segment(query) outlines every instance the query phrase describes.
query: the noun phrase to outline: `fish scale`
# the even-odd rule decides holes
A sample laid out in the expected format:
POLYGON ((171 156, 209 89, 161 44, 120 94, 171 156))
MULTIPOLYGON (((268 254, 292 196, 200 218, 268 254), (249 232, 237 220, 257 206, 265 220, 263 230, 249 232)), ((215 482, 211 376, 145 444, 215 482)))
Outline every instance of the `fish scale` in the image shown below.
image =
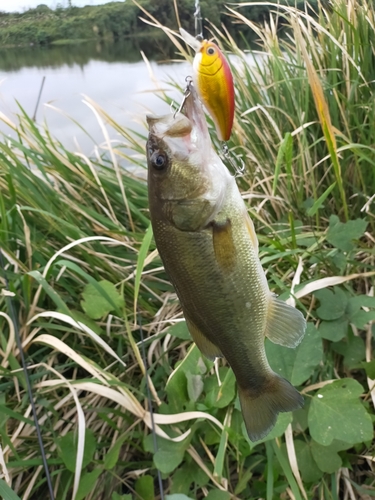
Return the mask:
POLYGON ((236 378, 243 417, 250 440, 262 439, 273 427, 279 412, 295 410, 302 406, 303 398, 290 383, 273 372, 269 365, 264 348, 265 335, 276 343, 294 348, 302 339, 306 325, 303 315, 296 309, 277 299, 270 291, 258 255, 258 243, 253 225, 235 181, 213 149, 201 105, 193 86, 184 106, 185 114, 148 117, 150 133, 147 146, 148 164, 148 185, 150 212, 156 245, 168 275, 178 295, 189 330, 199 349, 208 357, 224 356, 233 370, 236 378))

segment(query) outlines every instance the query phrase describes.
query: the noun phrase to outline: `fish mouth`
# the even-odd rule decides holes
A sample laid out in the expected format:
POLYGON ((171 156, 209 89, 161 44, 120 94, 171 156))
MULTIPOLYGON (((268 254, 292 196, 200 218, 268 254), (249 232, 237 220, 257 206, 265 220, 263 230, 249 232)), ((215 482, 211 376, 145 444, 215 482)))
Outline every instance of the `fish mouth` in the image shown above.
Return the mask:
MULTIPOLYGON (((175 144, 176 147, 178 142, 181 146, 181 138, 184 139, 185 146, 189 146, 190 150, 199 150, 204 151, 211 148, 211 142, 203 108, 193 84, 189 82, 182 108, 177 113, 159 116, 151 115, 146 116, 148 127, 149 125, 149 142, 156 143, 162 141, 171 146, 175 144)), ((173 151, 175 147, 170 147, 173 151)))

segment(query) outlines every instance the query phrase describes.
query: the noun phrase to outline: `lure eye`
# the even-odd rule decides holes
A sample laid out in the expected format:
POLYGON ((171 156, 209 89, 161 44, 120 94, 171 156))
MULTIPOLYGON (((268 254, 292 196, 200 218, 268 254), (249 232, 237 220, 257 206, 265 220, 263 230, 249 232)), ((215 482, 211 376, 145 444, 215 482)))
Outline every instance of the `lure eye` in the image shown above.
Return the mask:
POLYGON ((207 47, 207 54, 209 55, 213 55, 217 52, 216 51, 213 47, 209 47, 208 49, 207 47))
POLYGON ((153 166, 155 169, 160 171, 167 167, 167 160, 166 156, 158 151, 155 151, 152 156, 151 158, 151 162, 153 166))

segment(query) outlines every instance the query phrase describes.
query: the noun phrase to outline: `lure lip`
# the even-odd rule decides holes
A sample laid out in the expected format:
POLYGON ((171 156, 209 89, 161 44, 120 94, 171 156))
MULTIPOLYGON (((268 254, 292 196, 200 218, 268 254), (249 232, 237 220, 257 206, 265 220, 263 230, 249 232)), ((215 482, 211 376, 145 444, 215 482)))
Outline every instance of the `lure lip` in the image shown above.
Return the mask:
POLYGON ((182 37, 187 44, 198 53, 201 49, 201 41, 194 37, 185 30, 184 29, 180 27, 179 30, 182 37))

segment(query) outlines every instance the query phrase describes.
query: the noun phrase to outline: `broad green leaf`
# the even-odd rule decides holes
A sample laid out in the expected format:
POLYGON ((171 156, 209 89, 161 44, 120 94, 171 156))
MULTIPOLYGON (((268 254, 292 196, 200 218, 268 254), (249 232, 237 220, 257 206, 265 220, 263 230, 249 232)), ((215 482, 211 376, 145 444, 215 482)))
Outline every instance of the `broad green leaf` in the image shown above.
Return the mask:
POLYGON ((267 357, 272 368, 276 373, 290 381, 294 385, 300 385, 308 379, 312 374, 321 361, 323 354, 322 341, 316 329, 312 323, 308 323, 305 335, 300 345, 293 349, 274 344, 267 339, 265 344, 267 357))
POLYGON ((361 364, 361 362, 365 360, 365 342, 361 337, 355 336, 352 333, 347 340, 336 343, 332 345, 332 349, 340 354, 344 356, 344 365, 350 369, 354 368, 361 364))
MULTIPOLYGON (((77 446, 77 435, 74 431, 70 431, 64 436, 57 439, 58 454, 63 461, 67 469, 75 473, 77 446)), ((85 445, 82 466, 83 469, 92 461, 94 453, 96 449, 96 442, 94 434, 90 429, 86 429, 85 434, 85 445)))
POLYGON ((81 478, 77 493, 75 499, 76 500, 83 500, 95 487, 95 483, 103 470, 101 467, 99 467, 90 472, 84 472, 81 478))
POLYGON ((375 360, 373 360, 369 362, 362 362, 361 365, 365 370, 366 372, 366 374, 369 378, 374 380, 375 378, 375 360))
POLYGON ((375 320, 375 312, 374 310, 368 311, 361 310, 354 314, 351 318, 351 323, 353 323, 356 327, 360 329, 364 329, 369 322, 375 320))
POLYGON ((312 455, 315 461, 319 468, 322 472, 331 473, 329 474, 336 472, 342 465, 342 460, 338 452, 339 451, 344 450, 350 447, 352 445, 335 440, 328 446, 324 446, 312 440, 311 443, 311 449, 312 455))
POLYGON ((346 313, 347 313, 350 318, 358 312, 360 311, 360 309, 364 307, 371 308, 375 309, 375 297, 373 297, 366 295, 357 295, 355 296, 350 298, 348 304, 346 313))
POLYGON ((191 484, 194 482, 194 475, 190 465, 186 460, 184 463, 173 475, 171 483, 171 493, 181 493, 185 494, 189 493, 191 484))
POLYGON ((187 496, 184 494, 176 493, 178 494, 166 495, 166 500, 193 500, 192 498, 187 496))
POLYGON ((226 367, 219 367, 219 376, 222 383, 219 387, 216 375, 209 377, 205 380, 205 390, 207 395, 205 399, 205 403, 209 408, 223 408, 229 405, 235 396, 235 377, 233 371, 226 367))
POLYGON ((236 495, 240 494, 241 492, 245 490, 251 479, 253 474, 253 470, 251 466, 241 475, 236 485, 234 493, 236 495))
POLYGON ((93 319, 99 319, 115 309, 123 306, 124 300, 112 283, 106 280, 102 280, 98 282, 98 284, 102 290, 106 293, 111 300, 112 304, 108 301, 98 289, 97 287, 90 283, 86 285, 82 294, 83 298, 81 305, 86 314, 93 319))
POLYGON ((208 495, 207 494, 206 500, 230 500, 231 496, 227 491, 224 491, 216 489, 217 490, 211 490, 208 495))
POLYGON ((317 392, 312 399, 308 417, 310 434, 315 441, 325 446, 330 445, 334 439, 343 441, 354 444, 371 440, 373 436, 372 421, 370 416, 359 399, 363 392, 363 388, 358 382, 353 379, 341 379, 330 384, 324 387, 317 392))
POLYGON ((337 342, 344 338, 347 334, 349 322, 343 317, 336 320, 330 321, 322 321, 319 326, 319 333, 322 338, 329 340, 333 342, 337 342))
POLYGON ((154 480, 152 476, 148 475, 144 475, 140 477, 139 477, 135 484, 135 490, 136 492, 142 500, 154 500, 155 498, 154 484, 154 480))
POLYGON ((202 361, 201 354, 195 344, 192 343, 187 354, 183 360, 175 369, 167 381, 166 390, 170 407, 172 411, 181 411, 186 403, 190 401, 187 390, 187 373, 196 374, 201 374, 202 370, 206 370, 204 362, 202 361))
POLYGON ((187 388, 189 399, 194 402, 196 402, 199 398, 203 391, 204 385, 201 374, 196 374, 186 373, 187 381, 187 388))
POLYGON ((366 220, 362 219, 351 220, 343 224, 336 215, 331 215, 329 223, 329 227, 326 238, 328 242, 338 249, 348 252, 355 248, 354 240, 357 240, 362 237, 365 232, 368 223, 366 220))
POLYGON ((115 492, 112 495, 111 500, 132 500, 132 496, 129 494, 127 494, 121 495, 115 492))
POLYGON ((307 483, 316 483, 322 477, 323 473, 319 468, 314 460, 311 450, 311 446, 307 442, 299 440, 295 440, 294 443, 297 459, 298 465, 303 481, 307 483))
POLYGON ((19 496, 13 491, 3 479, 0 479, 0 497, 4 500, 21 500, 19 496))
POLYGON ((316 291, 314 295, 318 299, 320 303, 320 307, 318 307, 317 312, 318 317, 323 320, 335 320, 341 318, 345 313, 346 307, 348 302, 348 298, 346 294, 342 289, 338 287, 334 287, 333 290, 328 289, 324 289, 316 291))
POLYGON ((165 474, 169 474, 175 470, 179 466, 183 460, 184 456, 184 450, 178 449, 171 450, 167 450, 159 449, 154 455, 154 463, 156 467, 160 471, 165 474))
POLYGON ((119 454, 122 446, 128 436, 127 432, 124 435, 117 439, 115 443, 105 456, 104 463, 104 469, 107 470, 111 470, 116 464, 118 460, 119 454))
POLYGON ((182 340, 192 340, 191 336, 187 327, 187 325, 185 321, 181 322, 179 322, 170 327, 167 331, 167 333, 173 336, 182 340))

